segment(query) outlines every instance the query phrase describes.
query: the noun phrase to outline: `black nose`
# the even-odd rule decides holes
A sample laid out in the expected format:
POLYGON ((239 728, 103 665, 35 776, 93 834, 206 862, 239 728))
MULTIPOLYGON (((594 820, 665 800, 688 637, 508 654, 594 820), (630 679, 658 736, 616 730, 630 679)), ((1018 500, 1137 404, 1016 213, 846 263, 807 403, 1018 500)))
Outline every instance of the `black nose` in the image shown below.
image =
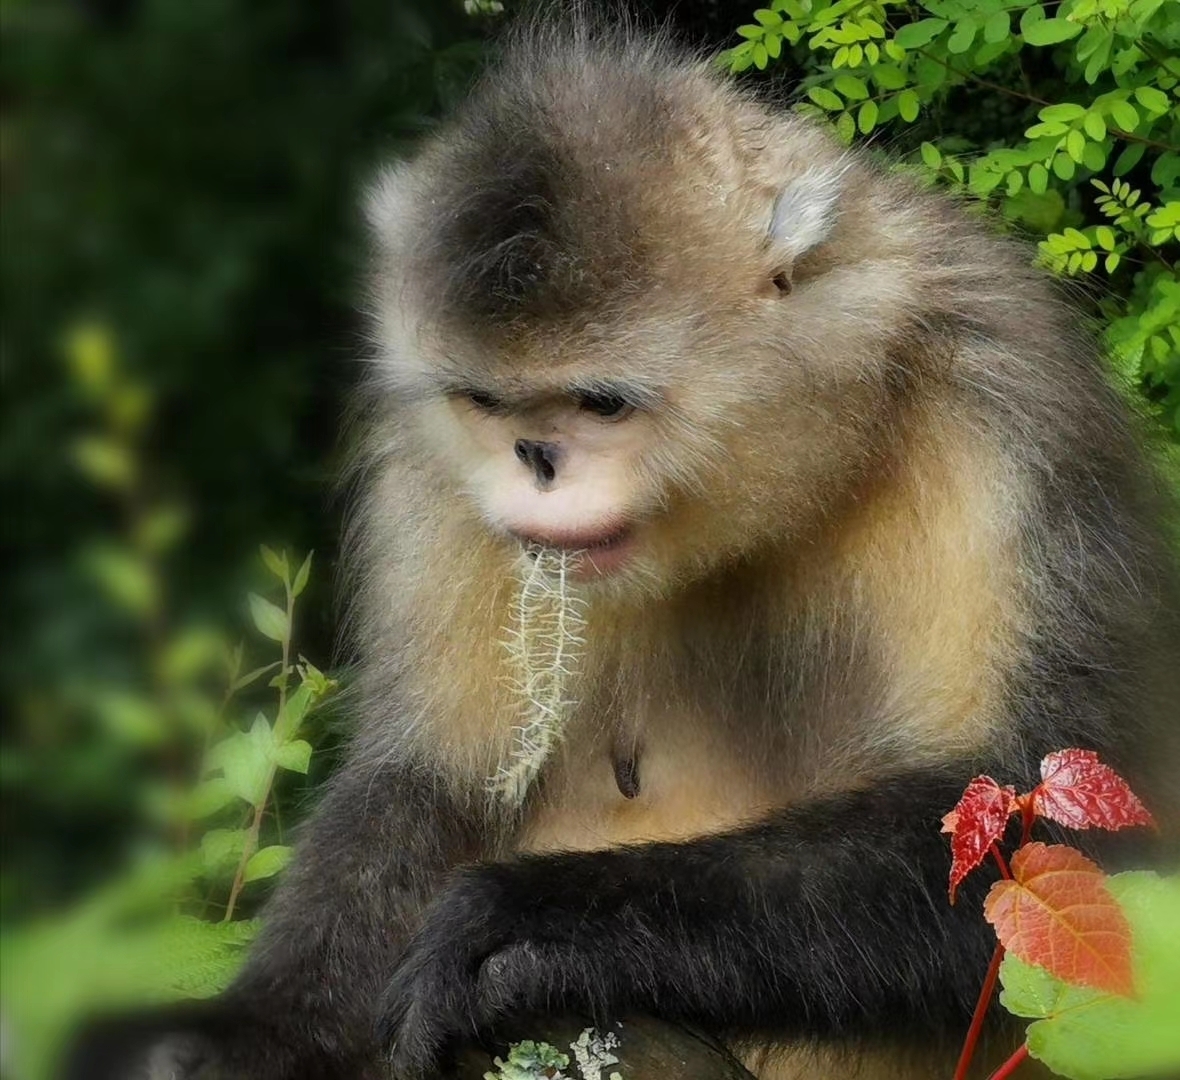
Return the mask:
POLYGON ((519 460, 532 468, 539 483, 546 484, 550 483, 555 479, 559 449, 557 444, 523 439, 519 439, 515 442, 514 451, 519 460))

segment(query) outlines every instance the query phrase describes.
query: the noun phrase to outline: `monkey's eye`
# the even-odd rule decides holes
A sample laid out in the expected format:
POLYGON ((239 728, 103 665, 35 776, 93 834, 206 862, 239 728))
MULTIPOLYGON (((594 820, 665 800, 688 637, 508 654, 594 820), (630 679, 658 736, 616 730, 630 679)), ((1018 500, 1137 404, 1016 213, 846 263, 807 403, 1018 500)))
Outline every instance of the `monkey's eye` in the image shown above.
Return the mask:
POLYGON ((473 391, 466 391, 464 395, 470 403, 483 410, 489 411, 493 411, 501 408, 503 403, 493 395, 482 391, 471 390, 473 391))
POLYGON ((581 392, 576 395, 579 407, 582 411, 590 412, 604 419, 620 419, 632 412, 633 408, 624 398, 616 394, 589 392, 581 392))
POLYGON ((777 289, 782 295, 786 295, 790 293, 792 289, 792 283, 788 272, 784 270, 779 270, 772 278, 772 282, 777 289))

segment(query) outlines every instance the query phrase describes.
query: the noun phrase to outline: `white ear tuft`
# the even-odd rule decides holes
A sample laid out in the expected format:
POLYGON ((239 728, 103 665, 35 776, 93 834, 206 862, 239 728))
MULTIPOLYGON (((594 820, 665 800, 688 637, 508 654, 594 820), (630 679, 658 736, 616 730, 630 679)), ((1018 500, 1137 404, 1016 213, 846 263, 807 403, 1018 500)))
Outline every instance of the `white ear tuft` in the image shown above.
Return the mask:
POLYGON ((825 240, 833 227, 838 213, 837 207, 844 169, 812 167, 784 187, 775 202, 768 234, 773 245, 792 259, 799 257, 825 240))
POLYGON ((365 190, 363 198, 363 209, 365 218, 371 230, 379 237, 386 233, 396 221, 402 217, 407 200, 406 183, 407 170, 402 163, 382 169, 365 190))

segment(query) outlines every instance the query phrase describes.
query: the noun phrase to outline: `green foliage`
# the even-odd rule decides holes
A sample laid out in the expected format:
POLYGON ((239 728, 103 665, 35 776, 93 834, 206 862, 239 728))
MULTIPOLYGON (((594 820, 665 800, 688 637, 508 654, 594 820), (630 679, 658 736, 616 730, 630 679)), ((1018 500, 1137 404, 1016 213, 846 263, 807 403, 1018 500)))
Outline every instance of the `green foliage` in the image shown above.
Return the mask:
POLYGON ((240 913, 257 905, 260 883, 276 876, 290 860, 279 809, 285 775, 307 776, 313 760, 311 716, 336 683, 295 650, 296 607, 312 576, 312 555, 296 562, 264 545, 260 560, 270 582, 248 596, 248 613, 258 641, 233 643, 215 627, 177 619, 169 604, 171 580, 189 524, 175 503, 154 493, 144 436, 154 420, 152 395, 128 373, 108 330, 90 323, 68 336, 69 368, 91 411, 91 422, 75 443, 75 465, 95 486, 122 507, 122 528, 82 542, 79 554, 104 602, 132 631, 140 652, 137 668, 58 690, 92 705, 93 745, 118 753, 138 778, 137 849, 101 888, 56 915, 10 922, 5 931, 0 996, 16 1049, 14 1076, 46 1077, 71 1025, 88 1012, 154 1001, 214 994, 232 978, 257 927, 240 913))
POLYGON ((6 1040, 6 1075, 37 1078, 53 1075, 54 1063, 73 1024, 81 1017, 95 1012, 211 995, 223 988, 237 969, 258 927, 253 920, 214 922, 175 912, 165 900, 191 891, 199 880, 199 867, 196 858, 164 855, 143 860, 134 870, 93 894, 71 911, 8 930, 0 938, 0 995, 10 1039, 6 1040))
POLYGON ((1015 1015, 1032 1019, 1027 1032, 1028 1051, 1056 1073, 1077 1080, 1109 1080, 1113 1078, 1174 1075, 1180 1074, 1180 1041, 1176 1036, 1176 1017, 1180 1015, 1180 934, 1180 878, 1162 878, 1145 871, 1115 875, 1106 882, 1133 927, 1137 998, 1133 999, 1059 981, 1041 968, 1007 954, 1001 966, 1002 1004, 1015 1015))
POLYGON ((569 1056, 549 1044, 541 1041, 525 1040, 510 1046, 507 1059, 495 1058, 496 1073, 486 1072, 484 1076, 485 1080, 545 1080, 565 1076, 562 1072, 570 1063, 569 1056))
POLYGON ((731 70, 761 69, 787 55, 801 74, 802 111, 827 118, 845 143, 884 127, 920 174, 985 200, 1011 223, 1039 238, 1039 258, 1054 271, 1066 276, 1096 275, 1106 283, 1106 297, 1097 306, 1117 373, 1140 391, 1176 437, 1180 435, 1180 47, 1180 0, 1064 0, 1058 5, 997 0, 775 0, 736 31, 743 40, 722 57, 731 70))
MULTIPOLYGON (((201 626, 223 626, 255 583, 254 549, 260 540, 316 552, 319 569, 333 565, 341 500, 331 500, 341 417, 362 345, 360 265, 366 257, 357 197, 378 164, 398 154, 464 91, 479 60, 484 21, 466 17, 458 0, 352 0, 345 6, 250 0, 78 3, 73 0, 4 0, 0 17, 0 93, 5 101, 0 159, 0 277, 4 392, 0 397, 1 545, 0 782, 5 804, 0 904, 7 920, 66 903, 109 875, 159 790, 160 760, 145 768, 153 738, 163 759, 171 750, 141 706, 162 654, 146 647, 160 622, 177 644, 177 664, 195 664, 201 626), (96 417, 97 401, 112 378, 122 388, 103 398, 110 422, 96 417), (140 514, 136 501, 149 501, 157 516, 140 514)), ((335 633, 325 574, 316 570, 301 617, 300 644, 311 656, 325 656, 335 633)), ((177 694, 175 713, 208 703, 177 694)))

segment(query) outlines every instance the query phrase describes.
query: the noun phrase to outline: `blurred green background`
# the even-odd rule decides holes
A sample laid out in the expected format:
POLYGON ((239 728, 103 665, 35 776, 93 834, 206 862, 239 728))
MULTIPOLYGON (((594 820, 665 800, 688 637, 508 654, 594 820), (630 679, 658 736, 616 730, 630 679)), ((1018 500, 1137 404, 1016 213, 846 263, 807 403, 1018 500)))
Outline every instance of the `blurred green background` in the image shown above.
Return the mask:
MULTIPOLYGON (((357 306, 365 257, 357 194, 378 163, 403 152, 465 91, 503 14, 485 0, 342 0, 335 4, 263 0, 0 0, 0 277, 2 624, 0 651, 0 1073, 23 1080, 49 1076, 68 1027, 93 1009, 216 991, 240 961, 262 899, 289 854, 289 833, 334 759, 348 671, 338 668, 333 580, 342 502, 335 489, 348 393, 367 348, 357 306)), ((673 22, 689 42, 725 46, 757 4, 724 0, 653 1, 631 7, 673 22)), ((964 125, 1022 124, 975 95, 964 125)), ((914 151, 936 121, 903 144, 914 151)), ((947 112, 962 115, 963 96, 947 100, 947 112)))

